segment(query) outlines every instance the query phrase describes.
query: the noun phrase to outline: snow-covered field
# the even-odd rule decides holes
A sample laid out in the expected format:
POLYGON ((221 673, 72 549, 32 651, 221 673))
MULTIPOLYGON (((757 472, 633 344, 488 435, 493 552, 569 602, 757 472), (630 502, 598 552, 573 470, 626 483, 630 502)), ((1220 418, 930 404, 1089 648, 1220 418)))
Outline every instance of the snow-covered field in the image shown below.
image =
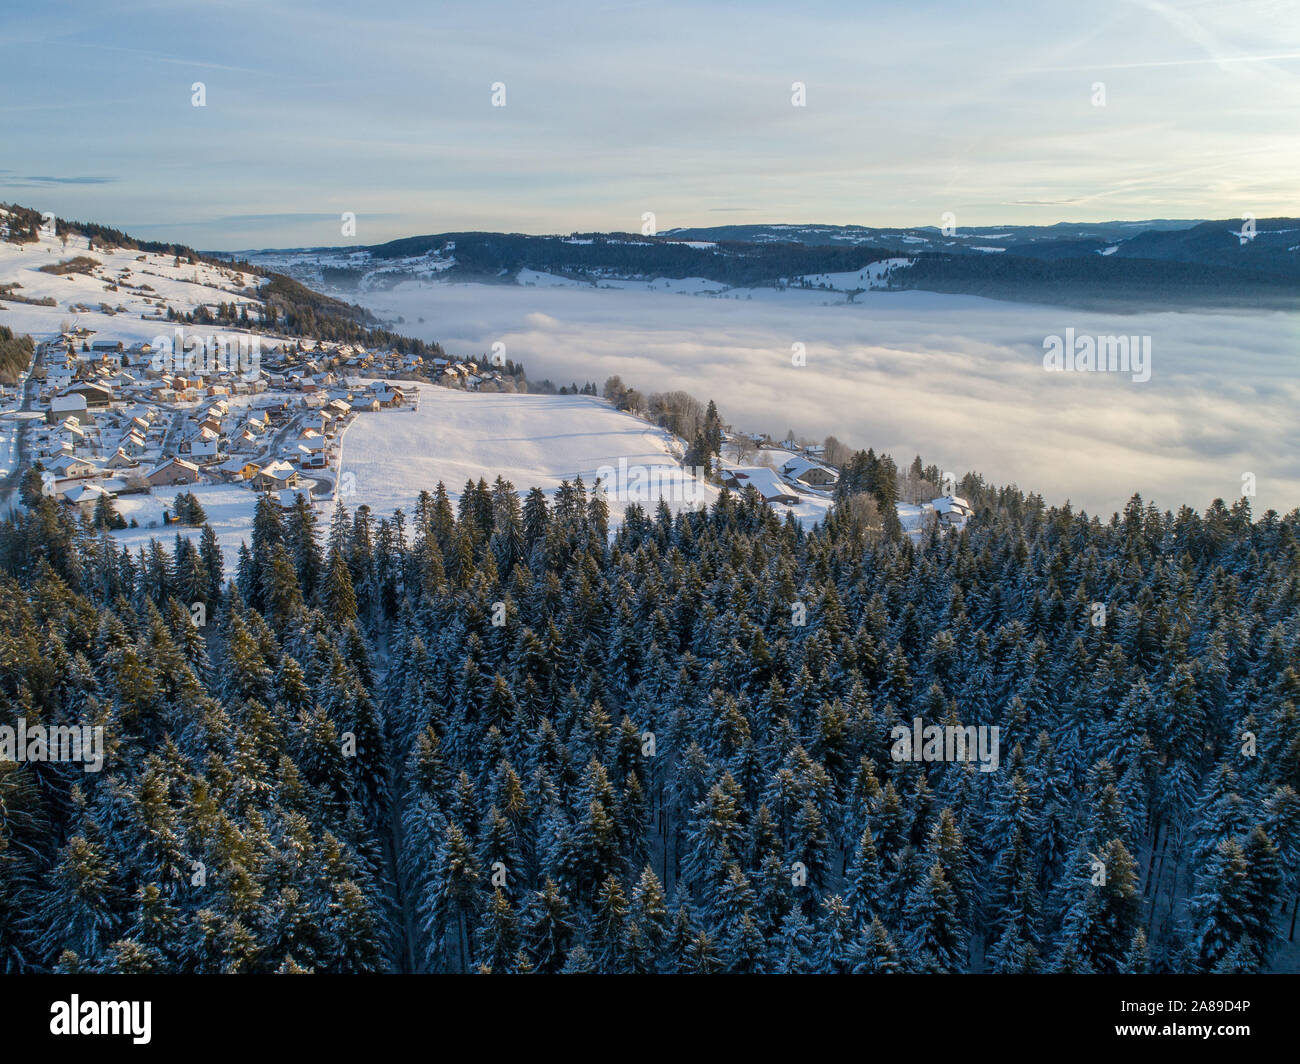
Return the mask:
POLYGON ((522 493, 535 486, 552 494, 562 481, 581 477, 590 490, 604 466, 611 520, 617 522, 630 502, 638 501, 651 510, 662 492, 675 510, 715 499, 718 489, 697 483, 680 465, 682 443, 663 430, 627 414, 594 397, 467 393, 422 385, 418 411, 360 415, 347 431, 341 449, 340 492, 347 506, 367 505, 382 515, 400 507, 409 514, 421 489, 432 491, 441 480, 451 496, 458 498, 467 479, 493 481, 500 474, 522 493), (650 499, 649 480, 659 486, 650 499), (626 470, 620 491, 619 473, 626 470))
POLYGON ((207 486, 178 486, 174 488, 160 488, 153 494, 121 495, 114 500, 116 510, 128 523, 134 519, 140 527, 120 530, 110 533, 119 545, 125 545, 136 551, 148 544, 151 539, 158 538, 169 551, 177 534, 197 542, 201 530, 176 524, 163 525, 163 510, 172 510, 175 495, 191 491, 204 510, 221 546, 228 575, 233 575, 240 545, 251 538, 252 521, 258 494, 245 486, 224 484, 207 486))

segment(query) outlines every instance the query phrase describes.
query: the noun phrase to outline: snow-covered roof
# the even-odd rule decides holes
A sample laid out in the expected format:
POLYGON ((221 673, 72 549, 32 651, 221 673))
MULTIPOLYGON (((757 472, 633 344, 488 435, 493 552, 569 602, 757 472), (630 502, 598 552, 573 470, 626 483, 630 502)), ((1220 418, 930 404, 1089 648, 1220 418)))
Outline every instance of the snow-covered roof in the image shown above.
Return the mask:
POLYGON ((724 471, 742 486, 752 485, 765 500, 770 500, 785 497, 797 497, 792 489, 782 482, 775 471, 764 466, 734 468, 724 471))
POLYGON ((112 494, 97 485, 89 484, 81 484, 64 492, 64 498, 71 503, 78 503, 95 500, 103 496, 108 496, 112 494))
POLYGON ((798 479, 811 470, 821 470, 829 474, 834 475, 830 470, 826 470, 824 466, 800 456, 793 456, 782 466, 782 472, 787 476, 798 479))
POLYGON ((285 479, 296 471, 292 465, 288 462, 283 460, 276 460, 261 469, 261 473, 274 479, 281 480, 285 479))
POLYGON ((944 496, 933 500, 932 505, 937 514, 955 513, 963 517, 970 517, 974 515, 974 511, 968 501, 961 497, 955 496, 944 496))
POLYGON ((54 472, 63 473, 73 466, 95 468, 93 463, 81 458, 64 455, 51 464, 51 468, 54 472))
POLYGON ((178 457, 171 457, 149 472, 147 476, 151 477, 172 465, 177 465, 195 473, 199 471, 198 465, 187 461, 178 457))
POLYGON ((296 505, 297 499, 300 496, 310 504, 311 500, 311 488, 282 489, 278 493, 278 497, 279 505, 283 508, 288 509, 292 508, 296 505))

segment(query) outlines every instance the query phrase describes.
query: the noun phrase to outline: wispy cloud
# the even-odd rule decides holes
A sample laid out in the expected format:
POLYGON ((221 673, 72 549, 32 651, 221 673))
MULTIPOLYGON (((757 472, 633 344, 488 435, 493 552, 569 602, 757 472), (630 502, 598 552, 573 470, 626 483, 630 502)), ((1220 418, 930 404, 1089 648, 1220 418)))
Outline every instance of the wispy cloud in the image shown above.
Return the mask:
POLYGON ((1294 209, 1296 150, 1247 155, 1291 127, 1300 104, 1300 7, 1279 3, 1175 5, 1159 0, 1006 0, 996 13, 970 5, 816 4, 793 10, 775 0, 640 3, 609 0, 539 7, 524 0, 496 0, 492 5, 229 3, 204 0, 107 8, 87 0, 69 0, 54 13, 20 17, 0 42, 0 102, 6 163, 22 173, 120 173, 121 181, 49 186, 52 210, 115 224, 173 219, 210 234, 213 218, 247 219, 259 247, 317 240, 305 215, 382 207, 358 239, 371 243, 416 232, 474 228, 545 232, 638 228, 647 210, 664 226, 702 225, 728 212, 766 221, 823 220, 880 225, 924 225, 960 207, 962 224, 1044 223, 1119 217, 1281 215, 1294 209), (206 84, 206 107, 191 106, 192 81, 206 84), (1096 79, 1108 84, 1107 106, 1090 102, 1096 79), (491 84, 506 85, 508 106, 492 107, 491 84), (793 106, 791 86, 806 83, 806 107, 793 106), (1219 170, 1189 179, 1209 159, 1219 170))
POLYGON ((20 184, 25 184, 30 187, 50 185, 93 185, 110 184, 120 179, 116 177, 102 176, 61 176, 39 175, 27 175, 12 179, 11 183, 20 184))

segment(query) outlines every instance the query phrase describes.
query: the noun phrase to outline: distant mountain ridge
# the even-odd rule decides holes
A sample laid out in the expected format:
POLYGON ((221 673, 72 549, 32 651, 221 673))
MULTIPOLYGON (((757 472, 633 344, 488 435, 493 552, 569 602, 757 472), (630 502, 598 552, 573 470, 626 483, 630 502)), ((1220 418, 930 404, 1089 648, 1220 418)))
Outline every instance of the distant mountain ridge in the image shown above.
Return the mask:
POLYGON ((367 247, 301 249, 236 253, 247 260, 338 291, 384 288, 409 280, 432 281, 474 280, 513 283, 536 274, 596 286, 617 281, 703 279, 725 288, 813 287, 852 295, 867 288, 912 289, 1120 309, 1160 306, 1258 306, 1300 310, 1300 220, 1285 217, 1246 221, 1152 220, 1034 226, 877 228, 862 226, 770 224, 671 229, 652 236, 623 233, 577 233, 551 236, 482 232, 452 232, 403 238, 367 247), (893 263, 887 272, 867 270, 872 263, 893 263))

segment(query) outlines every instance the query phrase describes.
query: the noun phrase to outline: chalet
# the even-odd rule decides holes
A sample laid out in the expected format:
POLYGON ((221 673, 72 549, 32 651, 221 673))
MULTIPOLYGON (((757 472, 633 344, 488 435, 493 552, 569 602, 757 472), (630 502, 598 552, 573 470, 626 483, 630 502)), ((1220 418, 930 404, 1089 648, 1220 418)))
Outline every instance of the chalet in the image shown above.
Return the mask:
POLYGON ((50 464, 48 469, 60 479, 76 479, 90 477, 97 475, 99 471, 98 467, 92 463, 70 456, 65 455, 60 457, 50 464))
POLYGON ((253 451, 258 449, 258 435, 245 426, 237 432, 230 440, 229 445, 232 450, 239 451, 253 451))
POLYGON ((74 448, 86 445, 88 438, 86 432, 75 418, 69 416, 59 427, 56 431, 57 438, 68 443, 74 448))
POLYGON ((258 486, 267 491, 277 491, 297 487, 300 479, 298 471, 288 462, 281 460, 277 460, 262 468, 257 475, 258 486))
POLYGON ((165 486, 197 483, 201 476, 200 469, 196 464, 177 457, 172 457, 146 475, 144 479, 151 488, 165 486))
POLYGON ((835 474, 824 467, 801 457, 793 457, 782 466, 781 474, 788 479, 795 480, 816 488, 827 488, 833 486, 836 480, 835 474))
POLYGON ((955 496, 945 496, 933 500, 931 504, 940 524, 958 530, 962 529, 974 515, 974 511, 968 501, 961 497, 955 496))
POLYGON ((260 467, 255 463, 241 457, 235 457, 215 467, 217 472, 224 477, 232 481, 247 481, 257 477, 260 472, 260 467))
POLYGON ((146 439, 136 431, 132 431, 123 438, 118 449, 133 458, 140 457, 147 449, 146 439))
POLYGON ((78 393, 55 395, 50 401, 50 407, 46 414, 46 421, 50 424, 62 423, 67 417, 74 417, 80 422, 92 422, 94 418, 89 414, 87 398, 83 395, 78 393))
POLYGON ((105 468, 114 470, 125 469, 132 469, 137 468, 139 463, 120 446, 115 453, 105 462, 105 468))
POLYGON ((112 493, 104 488, 94 484, 83 483, 65 490, 62 494, 63 501, 75 507, 84 513, 90 514, 101 498, 112 498, 112 493))
POLYGON ((769 505, 780 503, 793 506, 799 502, 798 496, 780 480, 775 471, 767 467, 739 467, 722 471, 723 484, 738 491, 747 486, 753 486, 764 502, 769 505))

